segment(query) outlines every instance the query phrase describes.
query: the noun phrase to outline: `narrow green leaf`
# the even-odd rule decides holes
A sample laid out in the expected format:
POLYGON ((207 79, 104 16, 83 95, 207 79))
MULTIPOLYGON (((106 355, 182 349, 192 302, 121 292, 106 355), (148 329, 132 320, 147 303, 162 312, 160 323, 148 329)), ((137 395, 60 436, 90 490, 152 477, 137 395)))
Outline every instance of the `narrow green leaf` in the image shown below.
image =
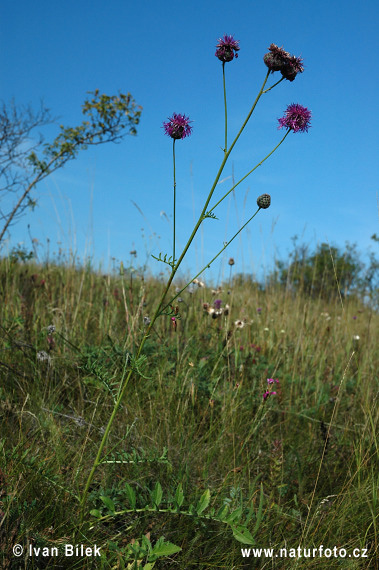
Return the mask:
POLYGON ((100 496, 100 498, 108 509, 113 513, 115 512, 115 506, 113 502, 109 497, 105 496, 100 496))
POLYGON ((131 486, 127 483, 125 483, 125 488, 126 494, 130 504, 131 508, 134 509, 136 508, 136 496, 135 492, 131 486))
POLYGON ((238 541, 244 544, 250 545, 254 545, 255 543, 253 536, 250 533, 247 528, 241 525, 235 526, 231 525, 231 526, 233 533, 234 538, 238 541))
POLYGON ((175 501, 179 508, 180 507, 181 507, 184 501, 184 495, 181 482, 179 484, 176 490, 175 497, 175 501))
POLYGON ((236 521, 240 521, 242 514, 242 507, 240 506, 235 510, 225 519, 228 524, 232 523, 236 521))
POLYGON ((151 494, 152 501, 155 506, 157 507, 161 504, 163 493, 162 488, 159 482, 157 482, 155 486, 154 490, 151 494))
POLYGON ((196 512, 198 515, 202 513, 208 506, 210 502, 210 491, 208 488, 203 494, 200 499, 198 503, 196 508, 196 512))
POLYGON ((222 521, 225 520, 229 510, 228 505, 223 505, 219 510, 216 515, 216 519, 217 518, 222 521))
POLYGON ((261 522, 262 516, 263 505, 264 497, 263 488, 263 484, 261 483, 260 503, 259 504, 257 516, 255 525, 253 531, 253 532, 254 537, 259 528, 261 522))

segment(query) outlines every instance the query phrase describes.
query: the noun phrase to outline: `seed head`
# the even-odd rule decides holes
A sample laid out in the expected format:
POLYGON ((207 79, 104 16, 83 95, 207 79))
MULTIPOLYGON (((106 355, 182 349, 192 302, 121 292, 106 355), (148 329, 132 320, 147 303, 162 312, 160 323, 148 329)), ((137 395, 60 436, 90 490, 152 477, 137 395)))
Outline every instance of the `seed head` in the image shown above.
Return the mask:
POLYGON ((302 73, 304 69, 301 58, 292 55, 283 49, 272 43, 269 48, 269 53, 265 54, 264 58, 264 62, 271 72, 280 71, 283 77, 289 81, 293 81, 298 73, 302 73))
POLYGON ((266 209, 270 206, 271 202, 271 196, 267 194, 263 194, 258 197, 257 202, 258 207, 262 209, 266 209))
POLYGON ((232 61, 234 58, 238 58, 239 45, 239 41, 235 40, 232 35, 224 35, 223 38, 218 39, 218 42, 216 46, 216 50, 215 55, 218 59, 224 63, 232 61))
POLYGON ((165 131, 165 134, 176 140, 183 139, 191 134, 192 128, 190 125, 191 121, 184 115, 173 113, 172 117, 168 118, 168 122, 164 122, 163 127, 165 131))

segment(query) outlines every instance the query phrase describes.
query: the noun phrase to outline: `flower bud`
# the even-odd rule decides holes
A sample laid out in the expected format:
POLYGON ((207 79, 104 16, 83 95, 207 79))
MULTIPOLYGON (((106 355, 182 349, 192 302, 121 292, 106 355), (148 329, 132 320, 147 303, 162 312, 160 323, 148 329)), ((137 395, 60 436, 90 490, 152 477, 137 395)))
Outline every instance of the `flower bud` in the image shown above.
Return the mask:
POLYGON ((271 196, 267 194, 262 194, 262 195, 258 197, 257 202, 258 207, 262 209, 266 209, 270 206, 271 202, 271 196))

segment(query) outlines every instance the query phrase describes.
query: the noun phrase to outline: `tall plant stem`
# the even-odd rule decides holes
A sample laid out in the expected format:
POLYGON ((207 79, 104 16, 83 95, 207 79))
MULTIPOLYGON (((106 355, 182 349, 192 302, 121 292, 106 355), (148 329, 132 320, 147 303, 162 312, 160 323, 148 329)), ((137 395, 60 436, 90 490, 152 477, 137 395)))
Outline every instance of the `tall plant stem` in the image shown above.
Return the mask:
MULTIPOLYGON (((221 254, 230 244, 243 230, 252 220, 257 214, 261 208, 258 208, 256 212, 249 219, 234 235, 231 239, 226 242, 221 250, 200 270, 190 281, 193 281, 202 274, 205 270, 211 266, 211 265, 221 254)), ((177 293, 162 309, 163 311, 170 306, 173 302, 186 288, 188 284, 179 291, 177 293)))
POLYGON ((261 165, 275 152, 284 141, 287 136, 291 130, 292 129, 288 129, 284 136, 281 140, 267 156, 263 159, 252 169, 242 178, 217 202, 214 206, 210 208, 210 212, 213 212, 218 205, 245 179, 261 165))
POLYGON ((224 61, 222 65, 223 75, 223 82, 224 102, 225 122, 225 140, 224 153, 228 152, 227 151, 227 103, 226 92, 225 73, 225 63, 224 61))
POLYGON ((175 152, 175 139, 173 139, 173 191, 174 189, 173 196, 173 254, 172 261, 175 266, 175 252, 176 230, 176 173, 175 152))
MULTIPOLYGON (((250 118, 264 90, 270 72, 268 71, 261 88, 242 126, 229 149, 225 150, 223 159, 204 206, 196 224, 177 262, 173 259, 171 273, 151 321, 142 339, 133 361, 136 362, 141 354, 145 343, 157 318, 170 304, 161 309, 169 289, 176 273, 194 238, 205 216, 208 206, 220 177, 231 152, 250 118)), ((84 510, 90 486, 94 477, 96 469, 101 463, 101 459, 102 453, 108 439, 112 425, 122 401, 127 387, 131 377, 136 368, 132 365, 125 379, 124 374, 121 383, 122 387, 117 399, 105 430, 93 465, 88 477, 80 502, 81 513, 79 519, 79 527, 82 526, 84 518, 84 510)), ((216 259, 228 245, 252 219, 256 215, 257 211, 249 220, 218 254, 212 259, 202 271, 216 259)))
POLYGON ((210 191, 201 213, 187 242, 178 261, 175 265, 175 269, 177 269, 182 261, 188 250, 202 222, 205 218, 209 203, 228 159, 234 147, 243 131, 251 116, 262 94, 269 76, 270 71, 268 71, 266 75, 265 79, 259 92, 241 128, 235 138, 229 149, 224 153, 224 157, 210 191))

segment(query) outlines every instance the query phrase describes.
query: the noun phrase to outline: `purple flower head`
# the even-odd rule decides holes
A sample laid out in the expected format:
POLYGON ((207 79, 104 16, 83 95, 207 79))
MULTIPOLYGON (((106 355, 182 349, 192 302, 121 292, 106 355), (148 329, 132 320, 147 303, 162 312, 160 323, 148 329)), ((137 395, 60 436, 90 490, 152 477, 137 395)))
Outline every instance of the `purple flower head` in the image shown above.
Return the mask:
POLYGON ((298 104, 293 103, 287 107, 287 110, 282 118, 278 119, 279 123, 279 128, 287 127, 288 129, 292 129, 294 133, 299 132, 308 132, 308 128, 310 127, 311 111, 304 107, 298 104))
POLYGON ((218 42, 216 46, 216 50, 215 55, 218 59, 224 63, 232 61, 234 58, 238 58, 239 45, 239 41, 235 40, 232 35, 228 35, 224 34, 223 38, 218 39, 218 42))
POLYGON ((214 308, 218 310, 220 309, 222 304, 222 300, 218 299, 217 298, 214 302, 214 308))
POLYGON ((271 72, 280 71, 283 77, 284 78, 293 81, 298 73, 302 73, 304 69, 301 58, 296 57, 290 54, 282 48, 279 48, 276 44, 271 44, 269 48, 269 53, 265 54, 264 58, 264 62, 271 72))
POLYGON ((277 392, 275 391, 268 391, 268 390, 264 392, 263 396, 264 402, 269 396, 273 395, 277 395, 277 392))
POLYGON ((176 140, 183 139, 191 134, 192 129, 189 118, 184 115, 173 113, 172 117, 168 118, 168 122, 163 122, 163 127, 165 131, 165 134, 176 140))
POLYGON ((274 384, 275 383, 279 384, 279 380, 278 379, 274 379, 271 378, 267 379, 267 383, 270 385, 274 384))

